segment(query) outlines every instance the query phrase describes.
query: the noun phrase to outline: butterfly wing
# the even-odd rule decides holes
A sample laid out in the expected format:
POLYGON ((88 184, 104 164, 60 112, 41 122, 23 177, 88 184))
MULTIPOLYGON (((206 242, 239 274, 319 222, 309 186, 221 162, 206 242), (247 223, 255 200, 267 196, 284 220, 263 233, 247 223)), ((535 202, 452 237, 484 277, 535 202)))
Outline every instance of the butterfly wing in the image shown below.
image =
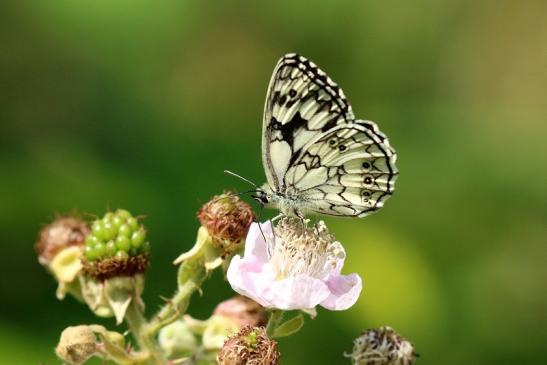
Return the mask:
POLYGON ((285 179, 286 172, 295 162, 296 157, 300 155, 304 147, 327 131, 338 125, 350 123, 354 120, 353 112, 342 91, 329 77, 312 62, 295 54, 289 54, 281 58, 274 70, 269 86, 265 106, 263 124, 262 157, 268 183, 275 192, 283 193, 287 187, 288 183, 285 179))
POLYGON ((381 208, 386 200, 392 195, 398 171, 395 165, 396 155, 387 138, 372 121, 358 121, 339 125, 322 134, 303 148, 293 164, 289 167, 285 176, 288 194, 297 195, 303 202, 303 209, 327 215, 363 217, 381 208))

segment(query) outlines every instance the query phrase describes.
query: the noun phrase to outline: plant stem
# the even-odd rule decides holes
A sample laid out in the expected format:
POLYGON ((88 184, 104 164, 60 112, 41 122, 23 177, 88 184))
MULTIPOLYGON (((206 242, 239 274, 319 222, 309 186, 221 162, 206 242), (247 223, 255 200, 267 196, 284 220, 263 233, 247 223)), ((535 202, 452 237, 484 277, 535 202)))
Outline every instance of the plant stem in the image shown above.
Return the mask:
POLYGON ((146 335, 153 338, 161 328, 173 322, 185 313, 189 305, 191 295, 202 286, 201 285, 208 275, 201 257, 183 262, 179 267, 178 278, 178 289, 174 296, 166 303, 149 323, 146 328, 146 335))
POLYGON ((137 341, 141 350, 147 352, 149 356, 149 364, 156 365, 168 364, 162 355, 161 350, 152 336, 147 335, 145 330, 146 322, 141 307, 134 298, 127 309, 125 316, 128 326, 133 335, 137 341))

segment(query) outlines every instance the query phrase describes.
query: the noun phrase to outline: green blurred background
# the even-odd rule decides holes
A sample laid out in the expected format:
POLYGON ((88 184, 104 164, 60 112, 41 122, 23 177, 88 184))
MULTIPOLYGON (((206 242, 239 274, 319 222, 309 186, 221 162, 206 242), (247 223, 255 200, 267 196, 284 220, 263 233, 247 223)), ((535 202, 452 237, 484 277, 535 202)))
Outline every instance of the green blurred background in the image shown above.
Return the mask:
MULTIPOLYGON (((68 325, 99 322, 115 329, 113 320, 98 320, 73 299, 57 302, 54 281, 38 264, 32 247, 38 230, 56 214, 72 210, 103 215, 106 209, 121 207, 145 216, 154 255, 144 295, 151 313, 174 288, 175 269, 170 261, 193 244, 198 225, 194 212, 212 195, 228 188, 243 190, 249 186, 221 172, 228 168, 259 183, 264 180, 260 154, 261 115, 267 86, 274 64, 284 53, 297 52, 313 60, 344 88, 357 116, 377 121, 398 151, 400 174, 396 193, 381 212, 365 219, 329 219, 328 223, 349 252, 345 272, 360 272, 366 285, 358 304, 346 312, 323 311, 297 335, 279 342, 284 364, 350 364, 341 354, 351 348, 353 338, 365 328, 389 324, 414 342, 421 356, 417 364, 542 364, 547 336, 547 239, 547 144, 547 1, 436 1, 432 0, 224 2, 205 1, 85 0, 30 0, 0 4, 0 271, 0 347, 4 364, 57 364, 52 350, 62 329, 68 325)), ((203 297, 195 297, 190 313, 204 319, 217 302, 234 294, 220 274, 205 284, 203 297)))

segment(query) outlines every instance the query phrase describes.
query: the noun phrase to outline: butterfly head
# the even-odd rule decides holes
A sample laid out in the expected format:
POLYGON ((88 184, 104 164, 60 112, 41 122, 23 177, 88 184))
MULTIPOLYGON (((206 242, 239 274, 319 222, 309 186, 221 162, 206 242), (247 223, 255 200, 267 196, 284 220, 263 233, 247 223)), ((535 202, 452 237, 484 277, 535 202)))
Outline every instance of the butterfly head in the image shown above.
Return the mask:
POLYGON ((253 199, 257 201, 262 207, 269 208, 275 208, 277 204, 279 199, 279 195, 272 189, 268 183, 266 183, 254 191, 255 195, 252 195, 253 199))
POLYGON ((263 190, 262 189, 258 189, 254 195, 252 195, 252 198, 256 200, 262 207, 266 206, 269 202, 268 194, 263 190))
POLYGON ((267 207, 272 203, 273 197, 273 192, 271 188, 270 188, 268 184, 264 184, 263 186, 256 189, 254 195, 252 195, 252 198, 256 200, 262 207, 267 207))

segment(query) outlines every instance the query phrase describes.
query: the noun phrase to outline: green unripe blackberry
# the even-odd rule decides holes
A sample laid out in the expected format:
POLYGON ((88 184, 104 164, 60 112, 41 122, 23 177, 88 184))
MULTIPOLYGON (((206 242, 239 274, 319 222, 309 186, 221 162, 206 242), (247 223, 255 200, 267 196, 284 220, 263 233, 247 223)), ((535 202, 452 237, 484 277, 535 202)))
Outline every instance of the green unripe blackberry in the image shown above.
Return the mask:
POLYGON ((116 240, 116 247, 117 247, 119 251, 125 252, 128 253, 131 247, 131 241, 128 237, 120 235, 119 235, 116 240))
POLYGON ((86 238, 85 245, 86 243, 85 258, 89 261, 95 261, 103 258, 114 257, 118 251, 122 251, 130 256, 134 256, 148 252, 148 245, 145 245, 146 239, 146 232, 143 226, 125 210, 118 210, 115 212, 107 212, 104 217, 93 222, 92 227, 92 231, 86 238))
POLYGON ((86 237, 83 263, 85 273, 100 279, 105 279, 116 276, 129 276, 145 271, 148 265, 149 244, 146 240, 146 229, 126 210, 118 209, 117 211, 106 213, 103 218, 95 220, 92 224, 90 234, 86 237))

